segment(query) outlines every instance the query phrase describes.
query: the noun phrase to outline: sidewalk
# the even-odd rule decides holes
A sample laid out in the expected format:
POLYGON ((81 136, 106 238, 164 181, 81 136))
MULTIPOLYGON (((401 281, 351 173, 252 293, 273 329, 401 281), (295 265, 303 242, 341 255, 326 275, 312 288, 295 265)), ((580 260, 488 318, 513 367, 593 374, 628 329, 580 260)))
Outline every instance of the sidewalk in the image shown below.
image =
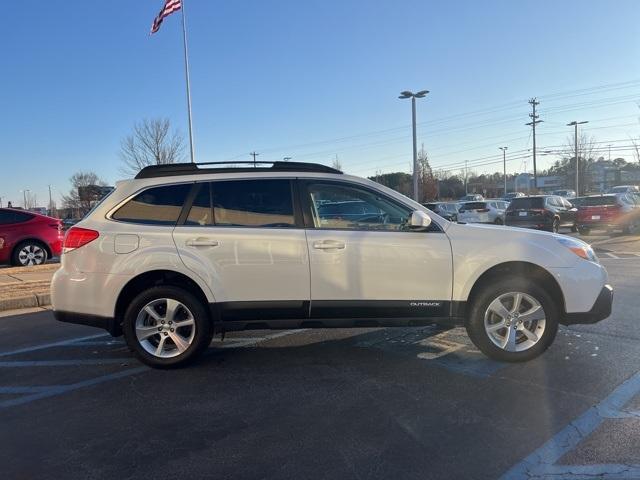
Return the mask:
POLYGON ((7 268, 0 269, 0 311, 21 309, 25 308, 40 307, 50 305, 50 295, 49 291, 51 279, 55 271, 59 268, 59 264, 49 264, 40 266, 7 268))

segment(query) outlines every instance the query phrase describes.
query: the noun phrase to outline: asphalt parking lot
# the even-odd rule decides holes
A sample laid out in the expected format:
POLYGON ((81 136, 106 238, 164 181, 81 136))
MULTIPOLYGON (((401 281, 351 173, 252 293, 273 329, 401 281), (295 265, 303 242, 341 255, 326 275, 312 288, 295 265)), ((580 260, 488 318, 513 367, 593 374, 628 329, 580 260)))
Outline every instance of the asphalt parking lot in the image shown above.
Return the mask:
POLYGON ((0 457, 4 478, 243 478, 490 478, 640 478, 640 333, 638 329, 640 256, 622 258, 603 256, 616 292, 613 317, 597 325, 562 328, 553 347, 544 356, 527 364, 505 365, 486 359, 475 350, 462 330, 435 326, 410 329, 259 331, 230 335, 221 343, 217 338, 202 360, 189 368, 172 371, 153 371, 134 360, 123 343, 95 329, 56 323, 49 311, 0 318, 0 457))

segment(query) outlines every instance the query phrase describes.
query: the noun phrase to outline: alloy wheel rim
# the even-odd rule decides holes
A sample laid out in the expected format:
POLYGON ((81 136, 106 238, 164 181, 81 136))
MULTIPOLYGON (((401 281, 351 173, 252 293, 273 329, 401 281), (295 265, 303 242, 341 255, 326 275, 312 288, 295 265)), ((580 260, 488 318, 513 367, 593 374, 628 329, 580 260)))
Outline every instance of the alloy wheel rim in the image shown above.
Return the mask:
POLYGON ((485 331, 493 344, 503 350, 511 352, 520 352, 528 350, 538 343, 546 328, 546 315, 540 302, 530 295, 522 292, 509 292, 500 295, 491 302, 485 311, 484 320, 485 331))
POLYGON ((24 247, 19 251, 18 256, 19 263, 23 266, 28 266, 39 265, 45 262, 46 256, 45 252, 40 246, 33 244, 29 244, 24 247))
POLYGON ((183 354, 193 342, 196 330, 195 320, 190 310, 182 303, 174 299, 166 298, 160 298, 150 302, 141 309, 136 319, 135 326, 136 338, 145 351, 158 358, 171 358, 183 354))

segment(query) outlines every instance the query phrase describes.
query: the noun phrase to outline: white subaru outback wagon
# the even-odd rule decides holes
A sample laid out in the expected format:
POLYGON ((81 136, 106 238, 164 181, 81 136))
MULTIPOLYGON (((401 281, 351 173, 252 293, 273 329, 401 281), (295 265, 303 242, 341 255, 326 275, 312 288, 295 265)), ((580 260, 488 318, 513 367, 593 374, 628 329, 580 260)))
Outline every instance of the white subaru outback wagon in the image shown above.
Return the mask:
POLYGON ((192 360, 209 345, 214 333, 250 329, 418 326, 440 321, 463 323, 473 343, 486 355, 502 361, 526 361, 539 355, 552 344, 559 324, 592 323, 610 316, 613 294, 605 271, 587 243, 565 236, 517 228, 450 223, 407 197, 366 179, 349 176, 323 165, 288 162, 276 162, 253 167, 212 164, 179 164, 145 167, 134 179, 117 183, 117 188, 65 236, 61 267, 52 281, 52 304, 57 320, 104 328, 114 336, 122 335, 139 360, 154 367, 173 367, 192 360))

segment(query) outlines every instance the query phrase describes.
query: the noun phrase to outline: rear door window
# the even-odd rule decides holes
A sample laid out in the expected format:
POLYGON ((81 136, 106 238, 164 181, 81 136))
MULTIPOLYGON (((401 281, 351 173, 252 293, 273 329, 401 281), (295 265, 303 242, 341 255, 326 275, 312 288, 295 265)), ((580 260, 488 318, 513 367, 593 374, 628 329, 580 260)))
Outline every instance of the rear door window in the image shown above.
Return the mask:
POLYGON ((264 180, 237 180, 213 182, 212 187, 213 211, 215 226, 279 228, 296 227, 293 205, 291 181, 284 179, 266 179, 264 180))
POLYGON ((0 225, 5 224, 13 224, 22 223, 27 221, 33 218, 33 215, 25 212, 6 210, 0 212, 0 225))
POLYGON ((193 185, 192 183, 185 184, 171 185, 150 188, 138 194, 117 210, 112 216, 113 219, 124 222, 154 225, 175 225, 179 217, 183 207, 184 202, 193 185))
POLYGON ((209 183, 203 183, 197 185, 198 190, 190 208, 189 213, 185 221, 185 225, 192 226, 208 226, 213 225, 213 213, 211 199, 211 188, 209 183))

